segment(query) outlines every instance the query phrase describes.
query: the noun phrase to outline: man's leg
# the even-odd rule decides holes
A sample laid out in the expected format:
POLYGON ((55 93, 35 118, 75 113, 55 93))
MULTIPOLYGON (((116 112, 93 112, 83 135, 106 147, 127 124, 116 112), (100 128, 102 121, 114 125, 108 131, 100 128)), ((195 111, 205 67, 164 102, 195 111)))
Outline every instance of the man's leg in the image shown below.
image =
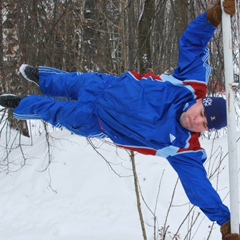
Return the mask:
POLYGON ((41 88, 42 91, 45 95, 53 97, 65 97, 69 99, 77 100, 78 98, 79 87, 76 83, 77 78, 74 78, 71 76, 76 75, 80 75, 80 73, 69 73, 65 71, 50 67, 42 66, 38 68, 34 68, 33 66, 26 64, 22 64, 19 70, 22 76, 27 80, 34 83, 41 88), (71 87, 74 83, 75 87, 71 87), (43 86, 42 88, 40 87, 43 86))
POLYGON ((52 97, 65 97, 69 99, 76 100, 78 100, 79 96, 79 93, 84 86, 84 85, 87 80, 86 75, 81 73, 75 72, 65 72, 54 68, 42 66, 38 67, 39 73, 39 77, 40 81, 39 85, 42 92, 46 95, 52 97))
POLYGON ((76 100, 80 99, 84 95, 86 99, 86 95, 93 95, 94 98, 102 92, 105 88, 107 83, 116 77, 114 76, 102 73, 90 73, 68 72, 58 72, 52 71, 52 68, 46 67, 39 67, 40 87, 41 91, 47 96, 54 97, 65 97, 72 100, 76 100))
POLYGON ((24 64, 20 67, 20 71, 24 78, 38 85, 43 93, 47 96, 52 97, 62 97, 73 100, 78 100, 81 94, 84 89, 88 88, 87 92, 92 89, 97 92, 99 90, 103 89, 105 85, 109 78, 115 78, 107 74, 97 73, 85 73, 85 74, 78 72, 68 72, 53 68, 44 66, 41 66, 37 69, 29 65, 24 64))
POLYGON ((35 95, 31 95, 22 99, 19 104, 14 110, 14 117, 18 119, 23 120, 38 119, 47 122, 56 127, 65 127, 70 131, 76 134, 86 137, 96 137, 101 138, 106 136, 103 134, 99 125, 98 120, 94 113, 89 109, 85 106, 82 106, 80 102, 74 101, 56 101, 50 98, 35 95))

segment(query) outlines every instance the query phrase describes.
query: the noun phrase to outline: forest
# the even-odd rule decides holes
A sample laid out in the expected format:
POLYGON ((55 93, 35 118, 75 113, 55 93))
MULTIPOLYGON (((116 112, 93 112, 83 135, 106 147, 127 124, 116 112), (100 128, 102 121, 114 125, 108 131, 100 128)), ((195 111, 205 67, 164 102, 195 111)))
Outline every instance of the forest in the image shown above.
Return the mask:
MULTIPOLYGON (((18 68, 23 62, 34 66, 45 65, 69 71, 90 72, 88 71, 103 72, 119 75, 129 70, 133 70, 142 73, 152 70, 157 74, 170 73, 176 68, 178 60, 178 40, 190 21, 214 4, 212 0, 189 1, 189 0, 170 1, 160 0, 140 0, 136 1, 124 0, 119 1, 111 0, 85 0, 81 1, 67 0, 20 0, 16 1, 10 0, 0 0, 0 16, 1 20, 0 31, 0 70, 1 76, 0 93, 11 93, 25 95, 38 91, 19 76, 18 68)), ((209 94, 218 94, 224 91, 224 72, 221 28, 219 27, 213 40, 210 44, 212 75, 208 88, 209 94)), ((239 82, 239 24, 239 13, 232 20, 233 31, 234 73, 235 80, 239 82)), ((13 121, 9 112, 12 128, 19 129, 25 136, 29 135, 26 123, 13 121)))

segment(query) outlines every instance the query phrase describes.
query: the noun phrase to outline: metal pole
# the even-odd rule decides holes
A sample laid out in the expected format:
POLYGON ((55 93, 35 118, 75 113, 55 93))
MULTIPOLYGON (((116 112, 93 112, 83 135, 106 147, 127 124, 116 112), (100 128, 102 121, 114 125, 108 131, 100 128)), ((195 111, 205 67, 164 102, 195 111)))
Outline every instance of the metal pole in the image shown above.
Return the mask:
MULTIPOLYGON (((230 200, 231 222, 231 233, 239 233, 239 205, 238 201, 239 197, 238 174, 238 163, 237 152, 236 133, 237 127, 235 118, 234 95, 233 85, 234 81, 233 72, 233 64, 232 47, 231 24, 231 20, 229 15, 222 11, 222 21, 223 41, 224 59, 225 81, 226 92, 227 108, 228 133, 228 140, 229 162, 229 173, 230 195, 230 200)), ((223 2, 223 0, 220 1, 223 2)))

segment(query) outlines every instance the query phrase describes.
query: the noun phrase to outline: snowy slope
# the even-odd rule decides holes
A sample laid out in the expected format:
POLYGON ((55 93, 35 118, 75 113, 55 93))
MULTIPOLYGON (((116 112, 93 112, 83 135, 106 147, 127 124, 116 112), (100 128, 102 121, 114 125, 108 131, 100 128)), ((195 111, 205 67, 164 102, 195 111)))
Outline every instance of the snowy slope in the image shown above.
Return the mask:
MULTIPOLYGON (((9 174, 5 170, 0 173, 0 233, 1 239, 10 240, 120 240, 143 240, 138 214, 130 160, 126 151, 114 147, 100 141, 93 141, 105 160, 93 149, 86 139, 70 134, 67 130, 57 131, 52 131, 50 139, 52 161, 49 167, 45 169, 49 160, 47 154, 48 150, 44 133, 38 134, 38 128, 32 131, 33 140, 22 138, 24 145, 21 150, 18 146, 9 154, 9 174), (26 163, 19 171, 19 164, 23 162, 23 151, 26 158, 26 163), (110 162, 114 171, 107 165, 106 160, 110 162)), ((171 239, 174 234, 182 223, 191 207, 184 193, 180 183, 178 183, 173 200, 173 206, 168 213, 169 206, 177 179, 177 176, 166 160, 158 157, 151 157, 138 154, 136 158, 138 175, 143 197, 146 204, 142 201, 143 212, 148 238, 150 240, 154 240, 154 222, 152 212, 156 212, 158 228, 169 225, 166 239, 171 239), (167 222, 165 223, 166 215, 168 215, 167 222)), ((211 236, 207 238, 212 224, 196 207, 180 228, 179 233, 180 239, 184 239, 188 232, 191 223, 200 212, 191 233, 186 239, 220 239, 219 227, 214 224, 211 236)), ((203 147, 207 148, 209 154, 214 153, 207 169, 211 172, 218 160, 226 154, 227 139, 223 138, 214 141, 202 139, 203 147)), ((221 165, 221 173, 219 178, 213 177, 213 184, 218 183, 218 190, 221 196, 227 198, 223 201, 228 205, 228 182, 227 157, 225 157, 221 165)), ((4 148, 6 139, 3 132, 1 138, 1 160, 5 155, 4 148)), ((15 136, 15 132, 11 131, 12 136, 15 136)))

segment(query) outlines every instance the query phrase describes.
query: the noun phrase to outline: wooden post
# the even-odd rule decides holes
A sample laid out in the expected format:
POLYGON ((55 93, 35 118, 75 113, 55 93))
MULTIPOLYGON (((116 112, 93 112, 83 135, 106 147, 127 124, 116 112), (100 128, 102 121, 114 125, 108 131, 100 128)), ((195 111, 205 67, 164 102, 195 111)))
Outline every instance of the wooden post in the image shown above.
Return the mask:
MULTIPOLYGON (((239 233, 239 205, 238 201, 239 197, 238 174, 238 161, 237 154, 236 131, 237 129, 234 102, 234 94, 233 85, 234 81, 233 72, 233 65, 232 46, 231 23, 230 15, 229 15, 222 11, 222 21, 223 41, 224 59, 225 81, 226 92, 227 108, 228 133, 228 140, 229 162, 229 174, 230 196, 230 200, 231 222, 231 233, 239 233)), ((223 0, 220 1, 223 2, 223 0)))

